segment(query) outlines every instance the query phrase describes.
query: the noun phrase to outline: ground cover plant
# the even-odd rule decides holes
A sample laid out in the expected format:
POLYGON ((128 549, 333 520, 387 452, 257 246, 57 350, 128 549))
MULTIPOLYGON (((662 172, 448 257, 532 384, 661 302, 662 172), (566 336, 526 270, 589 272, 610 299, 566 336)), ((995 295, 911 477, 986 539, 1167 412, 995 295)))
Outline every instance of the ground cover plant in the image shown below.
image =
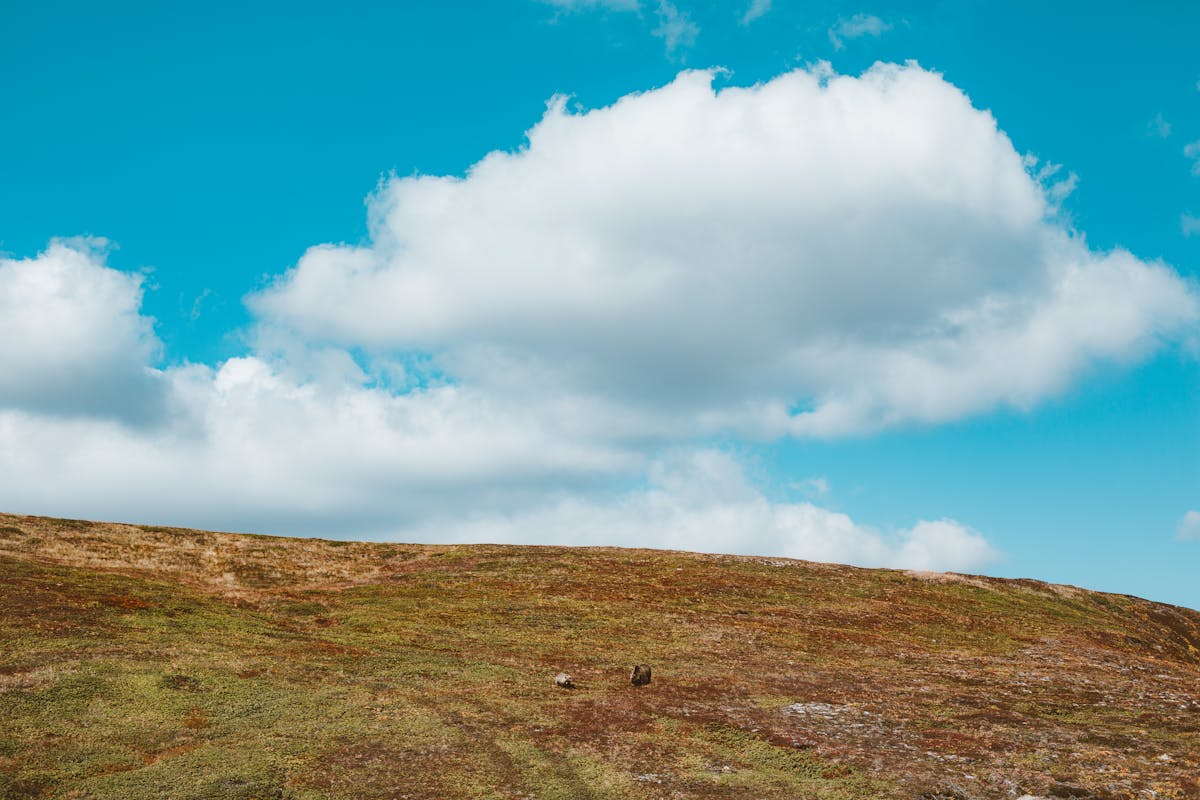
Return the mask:
POLYGON ((786 560, 599 548, 378 544, 270 537, 0 515, 0 798, 182 798, 186 800, 360 798, 996 798, 1001 797, 1200 798, 1200 613, 1138 599, 1028 581, 857 568, 786 560), (652 684, 634 688, 627 677, 635 662, 653 666, 652 684), (558 672, 570 673, 575 689, 555 687, 558 672))

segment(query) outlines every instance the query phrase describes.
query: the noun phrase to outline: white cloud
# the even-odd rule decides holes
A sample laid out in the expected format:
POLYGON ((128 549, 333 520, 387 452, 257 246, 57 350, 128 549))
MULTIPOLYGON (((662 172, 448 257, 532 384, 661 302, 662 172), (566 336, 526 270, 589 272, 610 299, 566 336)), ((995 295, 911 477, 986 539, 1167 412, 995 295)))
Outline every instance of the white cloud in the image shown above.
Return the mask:
POLYGON ((156 373, 147 366, 160 347, 151 320, 140 314, 142 276, 120 272, 104 265, 104 240, 56 241, 35 258, 20 260, 0 258, 0 357, 0 405, 55 413, 113 416, 132 421, 154 416, 161 410, 162 393, 156 373))
POLYGON ((1071 171, 1066 177, 1055 182, 1047 188, 1047 197, 1056 208, 1069 196, 1077 189, 1079 181, 1078 175, 1071 171))
POLYGON ((424 517, 469 508, 500 512, 541 502, 548 492, 583 492, 643 470, 645 456, 608 438, 592 437, 576 420, 592 411, 552 398, 532 409, 498 403, 476 391, 454 386, 429 387, 399 395, 326 376, 321 381, 300 379, 256 356, 228 360, 216 370, 201 366, 174 367, 164 373, 173 413, 164 424, 139 428, 93 420, 42 415, 20 410, 0 411, 0 507, 59 516, 73 515, 283 532, 367 533, 376 525, 393 532, 424 517))
POLYGON ((1176 534, 1176 539, 1182 541, 1189 541, 1200 540, 1200 511, 1192 510, 1188 510, 1181 519, 1177 527, 1176 534))
POLYGON ((858 13, 849 18, 839 19, 838 23, 829 29, 828 34, 830 41, 836 50, 843 49, 845 40, 860 38, 866 36, 877 38, 893 27, 877 16, 862 13, 858 13))
POLYGON ((205 288, 196 296, 192 303, 188 316, 189 321, 194 322, 198 321, 202 315, 202 307, 207 299, 213 296, 213 292, 210 288, 205 288))
MULTIPOLYGON (((654 17, 657 23, 651 31, 652 35, 663 40, 668 55, 675 55, 679 50, 691 47, 695 42, 700 32, 699 26, 693 21, 687 12, 681 10, 669 0, 657 0, 654 10, 654 17)), ((643 9, 641 0, 542 0, 562 10, 571 12, 601 9, 616 11, 637 12, 640 16, 643 9)), ((757 3, 765 0, 753 0, 757 3)))
POLYGON ((625 98, 610 107, 576 115, 556 100, 517 153, 491 153, 463 177, 423 176, 389 180, 369 202, 371 240, 361 246, 321 245, 248 303, 258 316, 252 353, 219 365, 154 366, 158 344, 141 309, 141 284, 83 245, 59 243, 34 260, 0 262, 2 340, 31 344, 0 352, 0 505, 16 511, 238 529, 415 538, 614 543, 728 551, 919 568, 978 569, 996 555, 984 538, 953 520, 921 521, 903 530, 880 531, 816 504, 768 499, 734 458, 699 445, 712 438, 852 435, 910 422, 935 423, 1010 405, 1025 408, 1069 386, 1097 360, 1134 360, 1196 321, 1196 298, 1175 272, 1122 251, 1094 253, 1056 217, 1053 176, 1017 154, 994 120, 941 77, 916 67, 880 65, 857 78, 799 70, 758 86, 713 92, 710 73, 688 72, 666 87, 625 98), (156 414, 129 399, 158 397, 156 414))
POLYGON ((1191 168, 1191 175, 1200 176, 1200 139, 1185 145, 1183 152, 1185 157, 1193 161, 1191 168))
POLYGON ((670 85, 585 114, 573 114, 557 99, 519 152, 490 154, 463 178, 423 177, 394 179, 370 202, 374 242, 362 247, 323 246, 310 250, 293 270, 250 302, 263 317, 309 340, 387 350, 432 352, 443 369, 468 384, 529 397, 569 394, 627 410, 630 424, 674 439, 720 431, 756 436, 849 434, 907 422, 935 423, 1006 405, 1023 408, 1064 390, 1097 359, 1133 360, 1196 319, 1196 299, 1181 278, 1163 264, 1144 262, 1123 251, 1093 253, 1053 217, 1060 193, 1031 174, 994 121, 938 75, 913 66, 878 65, 859 78, 795 71, 760 86, 712 91, 709 72, 686 72, 670 85))
POLYGON ((1147 133, 1151 136, 1164 139, 1169 137, 1172 131, 1172 125, 1163 116, 1161 112, 1157 112, 1147 126, 1147 133))
POLYGON ((823 497, 829 493, 831 489, 829 482, 824 476, 816 476, 799 481, 792 484, 792 488, 811 498, 823 497))
POLYGON ((237 358, 215 370, 186 366, 168 371, 176 413, 169 427, 138 429, 110 423, 0 411, 0 473, 0 504, 24 512, 276 533, 314 533, 412 541, 595 544, 751 554, 918 569, 975 570, 990 564, 998 555, 981 535, 953 521, 920 522, 911 529, 885 533, 809 503, 771 502, 752 486, 734 457, 712 450, 683 450, 654 461, 607 443, 571 437, 561 424, 576 411, 564 407, 551 416, 494 408, 486 399, 450 386, 399 395, 357 386, 292 382, 259 358, 237 358), (613 477, 646 474, 647 488, 613 494, 613 477))
POLYGON ((1194 303, 1177 277, 1161 265, 1148 265, 1120 251, 1102 258, 1071 261, 1083 254, 1064 252, 1062 269, 1050 278, 1045 298, 994 299, 957 320, 945 318, 946 329, 933 330, 926 341, 911 341, 900 347, 885 342, 877 344, 823 343, 799 353, 799 360, 820 383, 834 387, 813 411, 791 418, 792 432, 813 435, 835 435, 880 428, 910 420, 933 422, 972 414, 999 402, 1018 408, 1030 408, 1043 396, 1063 391, 1097 357, 1132 362, 1155 347, 1162 335, 1176 329, 1181 321, 1195 319, 1194 303))
POLYGON ((1200 234, 1200 218, 1185 213, 1181 215, 1181 230, 1184 236, 1189 236, 1200 234))
POLYGON ((653 35, 663 39, 668 53, 672 54, 682 48, 686 48, 694 45, 700 30, 687 13, 679 10, 675 5, 667 0, 658 0, 656 11, 658 26, 652 31, 653 35))
POLYGON ((740 21, 742 25, 746 25, 763 16, 771 10, 772 4, 772 0, 750 0, 749 6, 740 21))
POLYGON ((541 0, 550 5, 566 10, 572 11, 602 8, 617 11, 640 11, 640 0, 541 0))
POLYGON ((602 503, 568 498, 552 505, 513 516, 489 515, 457 523, 433 519, 416 532, 418 540, 442 530, 453 540, 467 542, 561 542, 562 531, 571 531, 572 543, 659 548, 754 555, 769 555, 880 567, 966 571, 979 569, 998 559, 998 554, 982 536, 952 520, 922 521, 910 529, 887 533, 855 523, 850 517, 803 502, 771 503, 748 483, 739 465, 725 454, 709 451, 692 451, 670 460, 654 463, 650 473, 650 486, 602 503))
POLYGON ((1058 211, 1063 201, 1077 189, 1079 181, 1078 174, 1069 171, 1066 176, 1062 176, 1063 165, 1051 162, 1043 162, 1033 154, 1026 154, 1023 158, 1023 163, 1034 179, 1042 187, 1051 208, 1054 212, 1058 211))

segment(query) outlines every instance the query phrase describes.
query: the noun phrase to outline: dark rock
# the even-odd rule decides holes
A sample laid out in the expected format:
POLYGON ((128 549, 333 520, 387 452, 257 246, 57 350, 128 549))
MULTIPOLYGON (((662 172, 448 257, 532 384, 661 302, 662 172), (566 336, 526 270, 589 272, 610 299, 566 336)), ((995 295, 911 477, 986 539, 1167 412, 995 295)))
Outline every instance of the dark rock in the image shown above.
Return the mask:
POLYGON ((651 683, 651 669, 650 665, 640 664, 633 667, 630 677, 631 684, 635 686, 642 686, 651 683))

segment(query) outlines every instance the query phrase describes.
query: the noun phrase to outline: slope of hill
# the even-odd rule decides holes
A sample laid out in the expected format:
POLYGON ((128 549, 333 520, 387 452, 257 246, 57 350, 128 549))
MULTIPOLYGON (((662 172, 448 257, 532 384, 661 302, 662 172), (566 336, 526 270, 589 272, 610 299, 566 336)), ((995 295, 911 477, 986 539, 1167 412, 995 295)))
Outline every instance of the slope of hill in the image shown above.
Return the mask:
POLYGON ((0 515, 0 798, 173 798, 214 800, 264 798, 1000 798, 1005 797, 1200 798, 1200 613, 1137 599, 1033 582, 855 568, 783 560, 620 549, 343 543, 0 515), (653 683, 634 688, 627 677, 634 662, 653 666, 653 683), (572 675, 576 689, 555 688, 559 671, 572 675))

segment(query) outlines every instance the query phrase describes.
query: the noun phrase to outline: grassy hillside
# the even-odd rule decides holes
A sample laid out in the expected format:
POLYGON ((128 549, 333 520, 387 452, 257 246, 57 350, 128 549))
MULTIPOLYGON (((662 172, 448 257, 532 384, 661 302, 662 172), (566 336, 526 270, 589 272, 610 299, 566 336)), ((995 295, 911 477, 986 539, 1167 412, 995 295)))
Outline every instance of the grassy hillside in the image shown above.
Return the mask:
POLYGON ((1200 798, 1200 613, 1136 599, 1032 582, 861 569, 783 560, 592 548, 367 544, 240 535, 0 515, 0 798, 180 798, 191 800, 271 798, 999 798, 1003 797, 1200 798), (654 667, 650 686, 630 686, 628 669, 640 661, 654 667), (578 688, 555 688, 559 671, 571 673, 578 688))

